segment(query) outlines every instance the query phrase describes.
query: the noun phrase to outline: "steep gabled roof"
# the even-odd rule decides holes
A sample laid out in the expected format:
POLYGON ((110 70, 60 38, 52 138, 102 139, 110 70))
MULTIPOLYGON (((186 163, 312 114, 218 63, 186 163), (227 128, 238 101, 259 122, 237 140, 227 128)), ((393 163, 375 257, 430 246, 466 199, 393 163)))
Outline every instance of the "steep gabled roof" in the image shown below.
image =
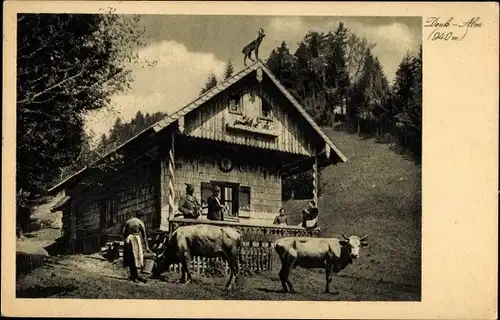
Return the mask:
POLYGON ((337 147, 314 121, 301 105, 286 89, 276 78, 274 75, 260 59, 257 62, 236 74, 213 88, 180 110, 165 118, 153 125, 155 131, 159 131, 198 107, 206 101, 224 90, 234 83, 250 73, 260 68, 264 71, 271 80, 314 129, 322 138, 329 147, 336 152, 336 153, 343 162, 347 161, 347 159, 337 147))
MULTIPOLYGON (((276 86, 299 112, 326 143, 338 156, 344 162, 348 161, 346 157, 328 137, 314 121, 301 105, 286 89, 277 79, 264 63, 259 59, 258 61, 217 85, 195 99, 179 110, 165 117, 161 120, 150 126, 94 162, 89 166, 92 166, 113 154, 135 140, 139 138, 165 129, 177 121, 190 112, 194 110, 247 75, 256 70, 261 68, 276 86)), ((47 191, 50 193, 56 192, 61 189, 64 185, 89 169, 86 167, 61 182, 47 191)))
POLYGON ((335 152, 343 162, 348 161, 346 157, 329 138, 314 121, 301 105, 286 89, 276 78, 268 68, 263 63, 259 61, 263 69, 269 77, 294 106, 303 116, 315 130, 324 140, 329 147, 335 151, 335 152))

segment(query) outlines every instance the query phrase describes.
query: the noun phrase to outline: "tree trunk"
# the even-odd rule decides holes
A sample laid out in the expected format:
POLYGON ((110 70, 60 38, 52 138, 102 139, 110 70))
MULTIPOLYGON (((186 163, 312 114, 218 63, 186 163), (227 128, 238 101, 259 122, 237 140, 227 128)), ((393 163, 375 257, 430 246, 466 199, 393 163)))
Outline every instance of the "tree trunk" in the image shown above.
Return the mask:
POLYGON ((31 217, 31 209, 23 206, 20 206, 16 208, 16 234, 22 235, 23 233, 27 231, 30 223, 31 217))

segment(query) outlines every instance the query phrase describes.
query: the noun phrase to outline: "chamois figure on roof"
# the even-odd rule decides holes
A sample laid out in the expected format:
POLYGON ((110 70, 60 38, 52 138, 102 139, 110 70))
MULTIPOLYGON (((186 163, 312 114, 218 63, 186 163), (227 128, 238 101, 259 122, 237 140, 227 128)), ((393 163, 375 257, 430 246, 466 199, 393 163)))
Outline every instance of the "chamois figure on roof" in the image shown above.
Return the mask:
POLYGON ((246 67, 246 59, 249 58, 252 62, 256 61, 251 58, 251 54, 253 50, 254 51, 255 57, 257 60, 259 59, 258 54, 260 45, 262 41, 265 36, 263 27, 262 29, 261 27, 258 32, 258 34, 257 39, 254 40, 243 48, 242 52, 244 55, 244 63, 246 67))

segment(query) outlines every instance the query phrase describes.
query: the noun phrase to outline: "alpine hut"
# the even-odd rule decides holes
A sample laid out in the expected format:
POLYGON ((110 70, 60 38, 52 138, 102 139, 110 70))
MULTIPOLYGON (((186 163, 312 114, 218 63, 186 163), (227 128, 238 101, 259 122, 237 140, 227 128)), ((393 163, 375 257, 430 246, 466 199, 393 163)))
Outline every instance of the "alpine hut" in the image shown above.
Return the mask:
POLYGON ((281 206, 282 178, 313 169, 314 200, 317 200, 318 168, 346 161, 345 157, 302 107, 280 83, 262 61, 258 61, 203 94, 187 105, 141 132, 84 169, 60 182, 48 191, 53 194, 65 191, 64 201, 56 206, 63 211, 63 227, 68 250, 72 252, 96 252, 111 237, 119 237, 120 227, 135 210, 142 210, 147 228, 151 234, 164 233, 174 228, 174 224, 206 223, 228 224, 258 230, 254 232, 272 234, 271 229, 280 234, 305 234, 301 227, 283 226, 273 226, 272 221, 281 206), (203 216, 194 221, 185 221, 181 218, 174 218, 179 197, 184 193, 186 184, 192 184, 195 189, 194 195, 203 203, 211 194, 212 186, 219 186, 221 190, 221 200, 230 208, 223 221, 208 221, 203 216))

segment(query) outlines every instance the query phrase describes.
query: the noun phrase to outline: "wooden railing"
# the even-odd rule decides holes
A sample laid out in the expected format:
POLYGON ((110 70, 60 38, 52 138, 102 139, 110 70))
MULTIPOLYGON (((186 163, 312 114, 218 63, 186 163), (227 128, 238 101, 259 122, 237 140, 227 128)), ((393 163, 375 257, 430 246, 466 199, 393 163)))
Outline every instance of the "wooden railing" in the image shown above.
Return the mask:
MULTIPOLYGON (((148 235, 150 248, 157 254, 162 252, 172 231, 181 226, 200 224, 212 225, 230 227, 241 230, 243 234, 243 246, 240 252, 240 272, 244 275, 250 276, 261 272, 272 271, 279 267, 279 259, 277 255, 274 251, 274 243, 277 239, 290 236, 320 237, 320 229, 307 229, 295 226, 261 225, 246 223, 223 221, 216 221, 196 219, 175 218, 169 222, 169 226, 170 234, 164 231, 150 232, 148 235)), ((191 268, 194 273, 210 276, 224 276, 228 274, 229 268, 226 261, 220 258, 207 258, 195 256, 192 261, 191 268)), ((171 265, 169 272, 180 272, 180 265, 171 265)), ((124 241, 120 241, 121 248, 124 241)), ((123 256, 121 251, 119 256, 123 256)))
POLYGON ((320 235, 320 228, 308 229, 296 226, 280 225, 266 225, 254 224, 246 222, 218 221, 197 219, 175 218, 169 221, 170 226, 169 230, 174 230, 180 226, 198 224, 204 224, 222 226, 233 227, 242 230, 244 235, 244 241, 253 242, 273 242, 279 238, 290 236, 295 236, 316 237, 320 235))

